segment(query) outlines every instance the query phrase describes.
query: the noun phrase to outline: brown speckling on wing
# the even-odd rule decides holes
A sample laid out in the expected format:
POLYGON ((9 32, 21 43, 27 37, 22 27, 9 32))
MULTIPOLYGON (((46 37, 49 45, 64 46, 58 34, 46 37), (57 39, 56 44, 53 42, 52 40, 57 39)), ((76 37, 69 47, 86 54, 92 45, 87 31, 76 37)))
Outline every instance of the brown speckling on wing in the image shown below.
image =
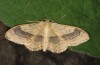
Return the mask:
POLYGON ((75 38, 76 37, 80 35, 81 30, 80 30, 76 28, 75 28, 74 32, 67 34, 66 34, 62 36, 61 37, 66 40, 75 38))
POLYGON ((57 44, 59 43, 60 39, 58 36, 52 36, 48 38, 50 43, 57 44))
POLYGON ((21 37, 25 38, 29 38, 33 36, 31 33, 26 32, 22 30, 21 30, 20 26, 18 26, 14 28, 14 30, 15 34, 21 37))
POLYGON ((34 37, 34 41, 37 42, 43 42, 43 36, 41 35, 35 35, 34 37))

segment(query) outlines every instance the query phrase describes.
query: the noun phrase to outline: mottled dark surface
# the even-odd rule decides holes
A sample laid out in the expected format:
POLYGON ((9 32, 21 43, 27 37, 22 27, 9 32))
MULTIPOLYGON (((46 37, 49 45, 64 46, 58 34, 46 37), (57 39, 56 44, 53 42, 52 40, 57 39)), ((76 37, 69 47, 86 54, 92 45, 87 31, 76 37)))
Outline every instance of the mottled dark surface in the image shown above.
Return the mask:
POLYGON ((80 30, 77 28, 75 28, 74 32, 67 34, 63 35, 62 38, 66 40, 75 38, 76 37, 80 35, 81 30, 80 30))
POLYGON ((31 38, 29 37, 34 36, 30 33, 26 32, 20 29, 22 28, 19 26, 18 26, 15 28, 14 29, 15 34, 21 37, 26 38, 31 38))
POLYGON ((6 24, 5 26, 0 20, 0 40, 4 39, 4 34, 7 30, 6 24))
MULTIPOLYGON (((0 40, 0 65, 100 65, 100 58, 97 58, 91 57, 85 54, 73 52, 69 50, 67 50, 64 52, 59 54, 55 54, 48 51, 47 52, 39 51, 35 52, 31 52, 25 48, 25 47, 21 45, 15 44, 5 39, 4 36, 3 36, 6 31, 7 27, 4 26, 4 28, 0 29, 0 34, 2 33, 2 35, 1 34, 0 37, 2 36, 2 39, 1 37, 0 40), (1 32, 4 31, 5 31, 5 32, 1 32)), ((0 28, 1 28, 2 23, 1 25, 0 23, 0 28)))

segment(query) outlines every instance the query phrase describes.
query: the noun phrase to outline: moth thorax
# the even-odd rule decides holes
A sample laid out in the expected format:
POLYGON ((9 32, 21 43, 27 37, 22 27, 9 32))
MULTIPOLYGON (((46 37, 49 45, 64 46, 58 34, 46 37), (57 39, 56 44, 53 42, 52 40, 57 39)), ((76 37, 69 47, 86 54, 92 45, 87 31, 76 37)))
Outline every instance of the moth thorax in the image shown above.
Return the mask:
POLYGON ((47 22, 46 25, 44 29, 44 34, 43 47, 43 51, 46 51, 48 45, 48 41, 49 29, 49 24, 47 22))

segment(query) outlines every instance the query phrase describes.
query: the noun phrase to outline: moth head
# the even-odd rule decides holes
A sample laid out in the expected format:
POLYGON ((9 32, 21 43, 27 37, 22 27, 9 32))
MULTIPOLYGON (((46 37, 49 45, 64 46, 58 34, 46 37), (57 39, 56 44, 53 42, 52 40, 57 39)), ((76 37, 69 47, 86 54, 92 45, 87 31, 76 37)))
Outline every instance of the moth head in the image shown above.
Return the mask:
POLYGON ((54 22, 52 20, 48 19, 45 19, 41 21, 45 22, 54 22))

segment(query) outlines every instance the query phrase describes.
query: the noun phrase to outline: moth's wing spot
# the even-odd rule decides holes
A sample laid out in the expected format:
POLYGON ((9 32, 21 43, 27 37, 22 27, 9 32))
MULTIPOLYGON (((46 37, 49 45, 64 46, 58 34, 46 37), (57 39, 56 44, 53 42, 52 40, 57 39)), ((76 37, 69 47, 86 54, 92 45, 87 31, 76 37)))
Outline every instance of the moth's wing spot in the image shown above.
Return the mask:
POLYGON ((80 35, 81 30, 80 30, 77 28, 75 28, 74 32, 67 34, 66 34, 62 36, 61 37, 66 40, 75 38, 76 37, 80 35))
POLYGON ((42 42, 44 37, 41 35, 35 35, 34 37, 34 41, 37 42, 42 42))
POLYGON ((60 39, 58 36, 52 36, 48 38, 50 43, 57 44, 59 43, 60 39))
POLYGON ((29 38, 33 36, 31 33, 26 32, 20 29, 22 28, 20 26, 16 26, 13 30, 14 30, 15 34, 21 37, 25 38, 29 38))

